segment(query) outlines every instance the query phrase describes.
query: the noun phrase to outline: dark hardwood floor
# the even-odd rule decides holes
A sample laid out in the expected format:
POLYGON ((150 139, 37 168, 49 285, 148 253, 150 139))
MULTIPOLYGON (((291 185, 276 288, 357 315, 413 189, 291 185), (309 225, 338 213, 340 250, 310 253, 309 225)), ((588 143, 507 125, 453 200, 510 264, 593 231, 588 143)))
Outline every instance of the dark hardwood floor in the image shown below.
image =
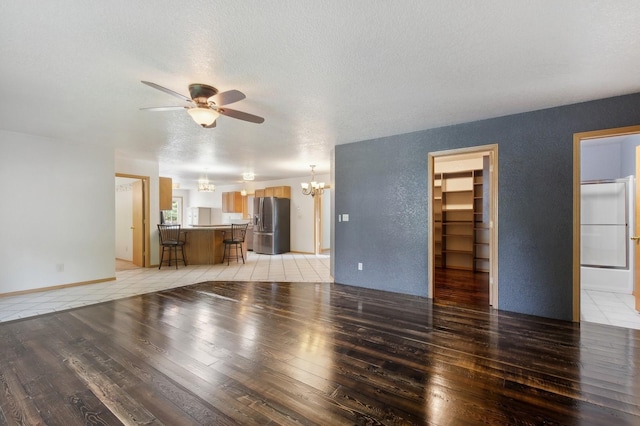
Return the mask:
POLYGON ((209 282, 2 324, 0 328, 0 424, 20 425, 212 424, 273 425, 478 424, 502 425, 525 424, 640 425, 640 331, 595 324, 577 324, 509 313, 435 304, 427 299, 333 284, 291 283, 209 282))
POLYGON ((440 268, 434 268, 434 299, 436 303, 443 304, 450 304, 489 308, 489 273, 463 270, 440 268))

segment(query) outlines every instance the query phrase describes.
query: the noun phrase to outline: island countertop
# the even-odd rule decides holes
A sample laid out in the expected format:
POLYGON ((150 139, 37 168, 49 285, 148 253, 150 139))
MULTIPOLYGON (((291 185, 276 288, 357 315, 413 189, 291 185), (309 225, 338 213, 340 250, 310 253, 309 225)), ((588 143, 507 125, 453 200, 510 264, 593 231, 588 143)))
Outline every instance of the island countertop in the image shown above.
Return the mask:
MULTIPOLYGON (((224 248, 223 240, 224 230, 231 230, 231 224, 216 224, 212 225, 204 225, 183 227, 182 231, 185 235, 185 253, 188 264, 213 264, 222 263, 224 248)), ((246 243, 244 243, 242 249, 245 259, 247 254, 246 243)), ((235 254, 232 249, 232 256, 235 254)))

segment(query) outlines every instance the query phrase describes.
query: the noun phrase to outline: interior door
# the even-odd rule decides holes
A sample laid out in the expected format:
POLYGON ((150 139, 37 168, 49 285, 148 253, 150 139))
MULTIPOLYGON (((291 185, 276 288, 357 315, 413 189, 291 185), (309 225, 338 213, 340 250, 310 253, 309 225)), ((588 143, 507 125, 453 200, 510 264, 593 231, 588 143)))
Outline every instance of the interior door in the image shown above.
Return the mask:
POLYGON ((136 180, 132 186, 132 220, 133 222, 131 227, 132 231, 132 261, 134 265, 142 267, 146 266, 144 260, 144 207, 144 186, 142 180, 136 180))
MULTIPOLYGON (((637 179, 635 189, 636 193, 635 200, 635 226, 634 235, 631 239, 635 240, 636 246, 634 258, 635 259, 634 266, 634 285, 635 307, 636 311, 640 311, 640 249, 639 245, 640 241, 640 208, 639 204, 640 196, 640 185, 638 184, 640 180, 637 179)), ((636 146, 636 152, 635 175, 636 177, 640 176, 640 146, 636 146)))

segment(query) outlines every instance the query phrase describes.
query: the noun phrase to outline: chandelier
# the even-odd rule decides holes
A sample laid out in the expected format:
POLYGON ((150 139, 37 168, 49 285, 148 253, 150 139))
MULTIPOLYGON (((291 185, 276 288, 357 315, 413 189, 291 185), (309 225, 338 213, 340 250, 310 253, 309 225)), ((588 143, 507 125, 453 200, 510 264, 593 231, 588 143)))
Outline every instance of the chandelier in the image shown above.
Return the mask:
POLYGON ((308 195, 315 196, 316 194, 321 195, 323 192, 325 186, 325 182, 315 182, 315 175, 314 171, 315 165, 310 165, 311 169, 311 181, 307 183, 308 182, 301 182, 302 192, 304 195, 308 195))
POLYGON ((211 192, 215 191, 215 185, 208 180, 208 176, 206 175, 205 174, 205 178, 199 180, 198 183, 198 191, 201 192, 211 192))
POLYGON ((242 174, 243 180, 243 187, 241 191, 240 192, 242 197, 244 197, 248 195, 246 188, 246 181, 252 181, 256 178, 255 177, 254 173, 250 172, 246 172, 242 174))

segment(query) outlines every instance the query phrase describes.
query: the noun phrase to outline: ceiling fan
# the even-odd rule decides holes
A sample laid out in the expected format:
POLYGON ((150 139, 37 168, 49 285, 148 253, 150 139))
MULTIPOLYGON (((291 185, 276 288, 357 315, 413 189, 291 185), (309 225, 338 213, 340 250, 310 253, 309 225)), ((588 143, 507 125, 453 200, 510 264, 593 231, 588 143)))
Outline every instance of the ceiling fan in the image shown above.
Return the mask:
POLYGON ((190 84, 189 87, 190 98, 174 91, 149 81, 140 81, 144 84, 171 95, 191 104, 190 106, 172 106, 141 108, 141 110, 154 111, 161 111, 181 109, 187 109, 187 111, 194 121, 204 128, 212 128, 216 126, 216 120, 219 115, 223 115, 250 122, 259 124, 264 122, 264 118, 255 115, 240 111, 221 107, 247 98, 243 93, 237 90, 231 90, 219 93, 217 88, 204 84, 190 84))

